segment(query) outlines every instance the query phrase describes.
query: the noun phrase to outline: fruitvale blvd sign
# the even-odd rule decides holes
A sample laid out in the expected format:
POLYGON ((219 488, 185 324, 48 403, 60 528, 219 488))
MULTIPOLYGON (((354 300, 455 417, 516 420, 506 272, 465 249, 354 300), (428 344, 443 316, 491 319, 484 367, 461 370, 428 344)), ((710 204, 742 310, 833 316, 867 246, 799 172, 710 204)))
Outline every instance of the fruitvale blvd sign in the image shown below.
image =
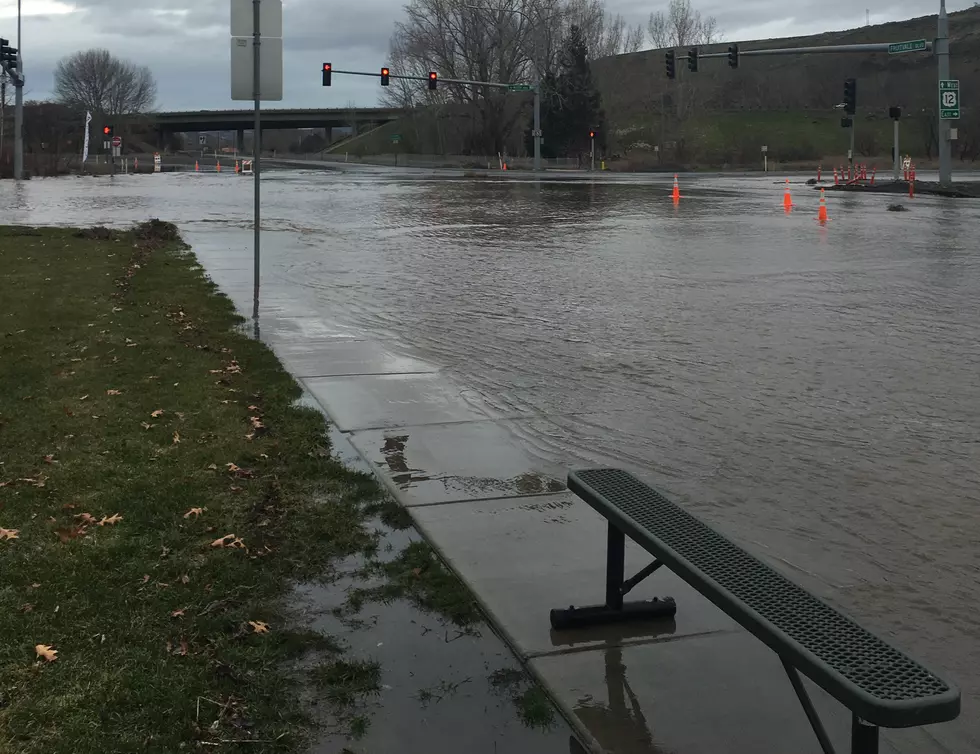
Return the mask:
POLYGON ((939 85, 940 109, 940 118, 944 120, 959 119, 960 115, 959 84, 959 80, 940 80, 939 85))
POLYGON ((888 54, 896 54, 910 52, 922 51, 926 50, 926 40, 922 39, 917 40, 888 44, 888 54))

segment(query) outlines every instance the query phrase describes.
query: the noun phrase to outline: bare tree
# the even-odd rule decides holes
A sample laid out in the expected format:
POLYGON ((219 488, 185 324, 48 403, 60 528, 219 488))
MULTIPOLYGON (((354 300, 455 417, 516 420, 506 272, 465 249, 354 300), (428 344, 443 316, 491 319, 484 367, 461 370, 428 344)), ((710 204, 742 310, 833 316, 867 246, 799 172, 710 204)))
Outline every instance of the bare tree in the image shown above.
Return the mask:
POLYGON ((565 0, 564 4, 555 6, 561 21, 557 26, 560 42, 567 38, 571 26, 578 26, 584 36, 589 52, 589 58, 593 59, 637 51, 642 45, 644 37, 642 26, 628 27, 624 19, 620 14, 613 15, 606 10, 604 0, 565 0))
POLYGON ((102 49, 91 49, 75 53, 60 60, 54 74, 54 93, 58 101, 70 107, 87 110, 100 115, 126 115, 141 114, 153 109, 157 94, 157 84, 149 68, 116 58, 109 51, 102 49))
POLYGON ((690 0, 670 0, 667 10, 651 13, 646 27, 653 45, 657 49, 711 44, 716 41, 720 35, 716 19, 712 16, 705 17, 692 7, 690 0))

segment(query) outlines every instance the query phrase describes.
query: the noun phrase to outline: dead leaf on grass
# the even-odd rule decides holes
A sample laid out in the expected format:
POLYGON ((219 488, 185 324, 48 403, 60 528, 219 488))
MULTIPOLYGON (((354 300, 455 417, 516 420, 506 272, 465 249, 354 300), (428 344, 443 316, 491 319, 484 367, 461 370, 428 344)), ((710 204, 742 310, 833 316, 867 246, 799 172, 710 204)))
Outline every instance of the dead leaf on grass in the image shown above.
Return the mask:
POLYGON ((93 524, 97 523, 97 519, 87 512, 83 512, 75 515, 75 518, 83 524, 93 524))
POLYGON ((56 535, 58 536, 62 543, 68 543, 70 540, 82 537, 86 534, 87 527, 83 525, 80 526, 62 527, 55 530, 56 535))
POLYGON ((232 533, 215 540, 211 544, 210 546, 220 548, 229 546, 233 541, 237 539, 236 535, 232 533))
POLYGON ((248 623, 252 628, 254 633, 260 634, 269 633, 269 626, 265 622, 259 621, 248 621, 248 623))
POLYGON ((182 441, 180 437, 179 432, 175 431, 173 434, 173 444, 178 444, 182 441))
POLYGON ((186 574, 184 574, 180 579, 182 583, 186 585, 190 582, 190 577, 186 574))
POLYGON ((49 662, 53 662, 57 660, 58 651, 49 645, 39 644, 35 646, 36 655, 40 658, 42 658, 49 662))
POLYGON ((162 409, 157 409, 151 413, 151 417, 156 418, 160 417, 164 414, 164 410, 162 409))
POLYGON ((173 618, 178 618, 184 616, 186 610, 182 609, 178 609, 173 611, 172 611, 170 615, 173 618))
POLYGON ((212 463, 207 466, 208 471, 209 470, 217 470, 217 465, 213 463, 212 463))
POLYGON ((8 541, 20 538, 19 537, 19 530, 0 528, 0 541, 8 541))
POLYGON ((184 520, 190 518, 191 516, 198 517, 207 509, 199 506, 188 510, 183 516, 184 520))
POLYGON ((109 517, 102 516, 104 517, 98 523, 99 526, 110 525, 114 525, 124 519, 121 515, 117 513, 109 517))
POLYGON ((117 396, 122 394, 122 392, 116 389, 108 389, 106 392, 107 395, 112 396, 117 396))

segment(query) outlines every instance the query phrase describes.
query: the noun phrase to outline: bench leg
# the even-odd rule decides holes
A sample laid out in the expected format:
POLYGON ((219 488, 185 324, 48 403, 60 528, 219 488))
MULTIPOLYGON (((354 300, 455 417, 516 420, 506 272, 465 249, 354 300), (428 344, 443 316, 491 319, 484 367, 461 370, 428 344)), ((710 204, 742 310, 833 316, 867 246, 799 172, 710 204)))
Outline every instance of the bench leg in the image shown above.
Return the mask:
POLYGON ((550 618, 553 629, 560 630, 667 617, 673 617, 677 611, 675 601, 669 597, 644 601, 624 602, 624 594, 643 578, 653 572, 660 564, 652 564, 628 581, 624 579, 625 571, 625 534, 609 521, 607 536, 607 552, 605 604, 585 607, 551 610, 550 618))
POLYGON ((878 727, 861 719, 856 715, 852 715, 852 722, 851 745, 851 754, 878 754, 879 731, 878 727))

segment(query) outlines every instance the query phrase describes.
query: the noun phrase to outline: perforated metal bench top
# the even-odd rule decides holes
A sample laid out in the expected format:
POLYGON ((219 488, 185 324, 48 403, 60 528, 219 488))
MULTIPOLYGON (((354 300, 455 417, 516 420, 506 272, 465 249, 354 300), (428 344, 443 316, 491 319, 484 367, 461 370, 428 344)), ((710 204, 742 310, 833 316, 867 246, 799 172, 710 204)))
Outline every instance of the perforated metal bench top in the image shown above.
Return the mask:
POLYGON ((569 488, 776 652, 862 718, 881 727, 907 727, 951 720, 959 714, 960 698, 956 688, 762 562, 624 470, 592 469, 569 472, 569 488))

